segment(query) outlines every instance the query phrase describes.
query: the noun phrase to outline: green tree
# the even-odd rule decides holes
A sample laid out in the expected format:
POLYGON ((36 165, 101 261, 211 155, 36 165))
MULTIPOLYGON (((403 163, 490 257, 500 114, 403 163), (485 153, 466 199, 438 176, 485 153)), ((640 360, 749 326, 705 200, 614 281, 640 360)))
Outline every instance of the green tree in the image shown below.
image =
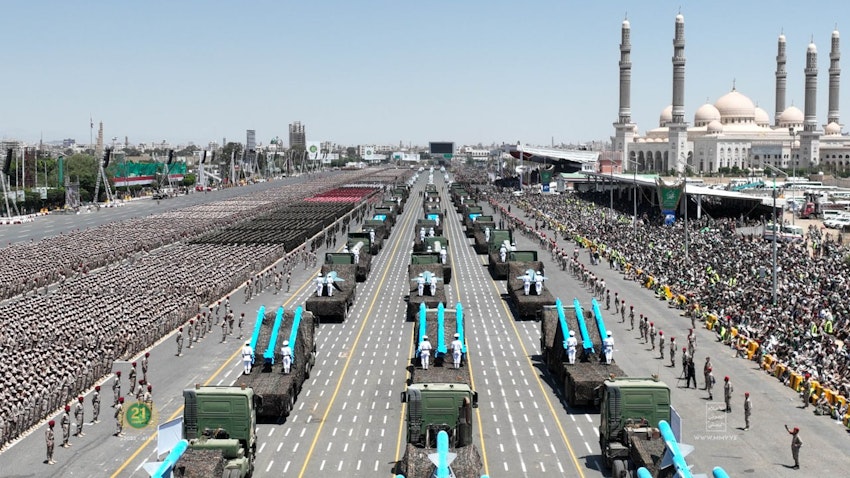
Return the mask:
POLYGON ((84 154, 75 154, 65 159, 65 174, 73 182, 79 180, 81 200, 86 191, 87 197, 92 198, 98 173, 98 163, 93 156, 84 154))

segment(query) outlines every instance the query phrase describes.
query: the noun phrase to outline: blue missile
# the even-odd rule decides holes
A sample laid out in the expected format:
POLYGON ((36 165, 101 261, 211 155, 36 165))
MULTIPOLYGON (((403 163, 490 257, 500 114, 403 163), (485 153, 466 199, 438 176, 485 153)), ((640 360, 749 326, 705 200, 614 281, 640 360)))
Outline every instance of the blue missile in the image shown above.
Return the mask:
POLYGON ((433 474, 433 478, 454 478, 454 474, 449 467, 456 457, 456 453, 449 453, 448 434, 444 431, 440 431, 437 436, 437 453, 433 453, 428 455, 429 460, 435 465, 435 470, 433 474))
POLYGON ((693 478, 690 468, 685 461, 685 457, 693 451, 693 446, 678 443, 669 424, 664 420, 660 420, 658 427, 667 449, 664 454, 660 468, 664 469, 670 466, 674 467, 679 477, 684 478, 693 478))
POLYGON ((729 478, 729 475, 720 467, 716 467, 712 469, 712 474, 714 478, 729 478))
POLYGON ((653 478, 651 474, 646 468, 642 467, 641 467, 637 470, 637 474, 638 478, 653 478))
POLYGON ((152 478, 170 478, 173 468, 176 464, 176 463, 188 447, 188 441, 184 439, 176 443, 175 445, 163 461, 158 463, 152 463, 152 465, 158 465, 154 472, 150 474, 152 478))

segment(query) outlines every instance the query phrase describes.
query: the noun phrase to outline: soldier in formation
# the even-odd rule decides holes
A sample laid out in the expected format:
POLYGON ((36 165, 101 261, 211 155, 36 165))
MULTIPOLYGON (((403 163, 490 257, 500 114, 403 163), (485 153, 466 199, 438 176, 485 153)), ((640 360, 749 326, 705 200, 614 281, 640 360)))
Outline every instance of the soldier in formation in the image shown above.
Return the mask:
POLYGON ((55 421, 51 419, 48 423, 48 427, 45 431, 46 449, 46 456, 47 458, 45 462, 49 465, 54 465, 55 461, 53 460, 55 440, 55 435, 53 429, 55 425, 55 421))
POLYGON ((281 350, 283 370, 283 374, 289 374, 291 366, 293 353, 288 340, 284 340, 281 350))
POLYGON ((118 404, 115 408, 114 413, 114 417, 116 421, 116 431, 113 435, 119 437, 123 436, 124 418, 124 411, 123 409, 124 397, 119 397, 118 404))
POLYGON ((80 395, 74 409, 74 414, 76 421, 76 433, 73 435, 81 437, 86 435, 83 433, 84 415, 84 397, 80 395))
POLYGON ((93 412, 93 416, 92 423, 99 423, 99 416, 101 403, 100 392, 101 387, 98 384, 93 392, 91 400, 93 412))

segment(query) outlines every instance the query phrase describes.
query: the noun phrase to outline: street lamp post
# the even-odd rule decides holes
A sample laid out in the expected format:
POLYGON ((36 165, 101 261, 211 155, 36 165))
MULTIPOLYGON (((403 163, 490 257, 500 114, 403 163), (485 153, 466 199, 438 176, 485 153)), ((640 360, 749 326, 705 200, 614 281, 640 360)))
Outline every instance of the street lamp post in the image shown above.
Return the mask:
POLYGON ((788 174, 767 163, 763 164, 771 170, 771 174, 773 178, 773 186, 772 190, 773 202, 773 209, 772 213, 773 217, 773 229, 772 252, 772 304, 775 306, 777 302, 777 237, 780 232, 777 222, 776 207, 777 190, 776 183, 776 174, 782 174, 787 177, 788 174))

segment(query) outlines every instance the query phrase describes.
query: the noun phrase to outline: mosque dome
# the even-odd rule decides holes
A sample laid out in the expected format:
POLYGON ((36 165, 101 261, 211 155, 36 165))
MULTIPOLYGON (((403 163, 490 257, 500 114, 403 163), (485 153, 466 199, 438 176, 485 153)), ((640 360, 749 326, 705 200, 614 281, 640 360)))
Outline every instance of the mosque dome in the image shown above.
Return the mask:
POLYGON ((749 98, 734 89, 720 98, 715 102, 715 106, 720 113, 724 123, 739 119, 750 120, 754 119, 755 115, 755 105, 749 98))
POLYGON ((721 114, 715 106, 709 103, 706 103, 696 110, 694 117, 694 126, 703 126, 715 120, 719 121, 721 118, 721 114))
POLYGON ((817 53, 817 49, 815 44, 813 43, 808 44, 807 53, 817 53))
POLYGON ((661 113, 659 119, 659 127, 665 127, 668 123, 672 122, 672 105, 668 105, 661 113))
POLYGON ((709 122, 707 126, 707 132, 710 133, 721 133, 723 129, 723 127, 719 120, 714 120, 710 122, 709 122))
POLYGON ((763 109, 759 107, 755 107, 755 121, 757 125, 762 126, 770 126, 770 121, 769 114, 763 109))
POLYGON ((790 106, 780 114, 779 121, 780 127, 785 127, 797 125, 801 125, 804 120, 804 115, 802 111, 798 108, 794 106, 790 106))
POLYGON ((834 122, 830 122, 825 128, 825 134, 828 135, 840 135, 841 133, 841 126, 838 124, 834 122))

